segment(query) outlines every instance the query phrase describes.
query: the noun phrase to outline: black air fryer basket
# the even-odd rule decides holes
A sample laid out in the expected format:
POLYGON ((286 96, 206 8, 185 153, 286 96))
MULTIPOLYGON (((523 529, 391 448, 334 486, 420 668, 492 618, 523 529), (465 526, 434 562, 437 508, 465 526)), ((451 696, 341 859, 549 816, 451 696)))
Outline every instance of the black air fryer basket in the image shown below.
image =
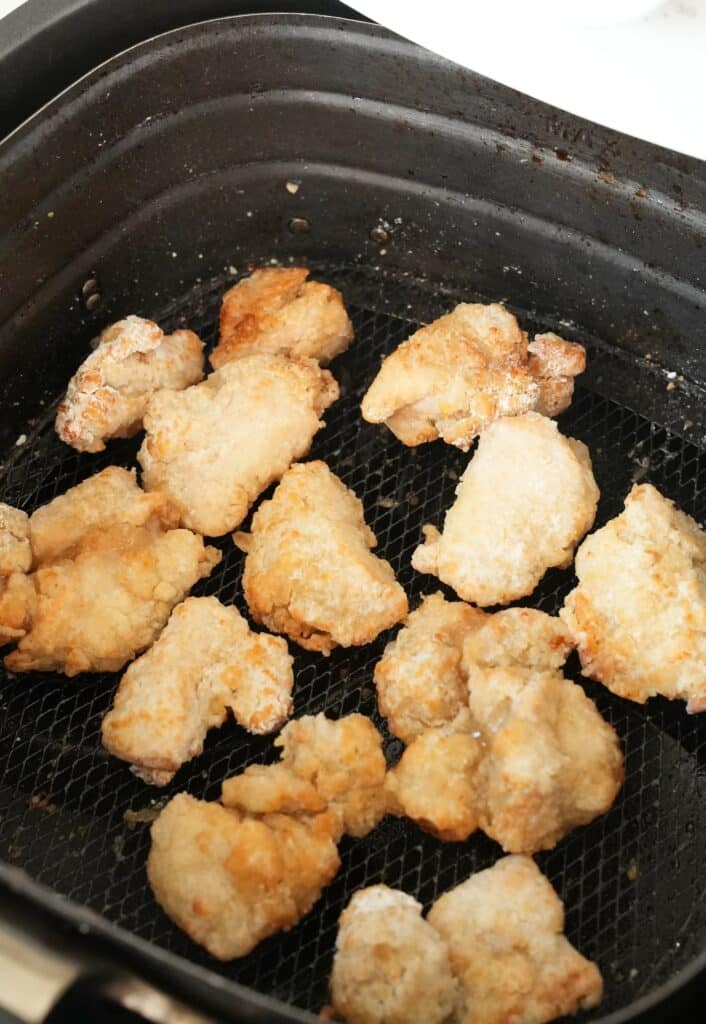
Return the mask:
MULTIPOLYGON (((588 443, 601 492, 598 525, 617 513, 633 481, 648 480, 700 522, 706 514, 705 166, 571 117, 467 72, 371 24, 291 14, 229 18, 181 28, 137 45, 87 75, 9 136, 0 146, 0 497, 29 511, 111 462, 132 466, 139 441, 115 442, 101 455, 79 455, 58 441, 52 426, 55 403, 94 335, 105 325, 133 311, 170 327, 186 324, 212 342, 222 290, 255 265, 296 262, 342 290, 356 326, 356 343, 332 368, 343 389, 312 449, 362 498, 382 556, 390 560, 413 606, 438 583, 411 570, 410 557, 425 522, 440 523, 468 457, 441 443, 409 449, 359 417, 359 401, 384 355, 416 328, 462 300, 505 301, 529 329, 550 329, 586 345, 590 363, 560 429, 588 443)), ((365 840, 342 842, 342 870, 310 914, 289 932, 268 939, 242 960, 218 964, 169 922, 151 896, 144 872, 150 824, 129 825, 124 812, 144 810, 158 795, 102 749, 99 729, 119 676, 9 675, 0 668, 0 907, 16 937, 31 921, 64 957, 76 950, 96 989, 125 1003, 126 977, 146 979, 219 1019, 246 1021, 312 1020, 325 1004, 338 916, 356 888, 382 881, 431 904, 437 895, 499 858, 499 847, 480 834, 463 844, 442 844, 410 823, 388 818, 365 840)), ((626 783, 611 812, 536 858, 566 905, 568 938, 604 971, 605 1000, 585 1021, 667 1020, 695 989, 706 958, 706 721, 660 699, 639 708, 582 679, 586 690, 619 734, 626 754, 626 783)), ((361 649, 336 650, 329 659, 295 650, 295 714, 365 712, 382 729, 390 762, 402 751, 377 713, 371 672, 390 634, 361 649)), ((203 755, 185 766, 166 790, 215 799, 224 778, 251 763, 273 760, 272 738, 252 738, 230 723, 209 735, 203 755)), ((240 583, 243 556, 224 537, 222 565, 196 589, 244 609, 240 583)), ((528 603, 554 613, 574 582, 571 571, 551 571, 528 603)))

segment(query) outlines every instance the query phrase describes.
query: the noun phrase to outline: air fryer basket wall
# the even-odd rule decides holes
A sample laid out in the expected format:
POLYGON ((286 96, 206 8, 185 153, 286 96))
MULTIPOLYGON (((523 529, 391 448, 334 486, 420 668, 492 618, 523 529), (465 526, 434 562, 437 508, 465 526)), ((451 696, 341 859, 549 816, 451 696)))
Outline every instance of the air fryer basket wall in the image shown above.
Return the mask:
MULTIPOLYGON (((632 479, 650 479, 699 519, 706 509, 705 406, 703 166, 578 121, 461 70, 372 26, 326 19, 274 16, 208 22, 142 44, 94 72, 20 129, 0 147, 0 462, 0 496, 30 509, 109 461, 131 462, 135 445, 116 443, 103 457, 77 456, 54 439, 46 413, 99 327, 131 311, 189 325, 211 338, 220 291, 249 265, 271 260, 302 260, 341 289, 354 311, 358 342, 335 368, 345 390, 315 448, 365 500, 367 516, 413 601, 436 587, 408 567, 423 521, 438 521, 465 458, 436 444, 411 453, 357 417, 357 402, 385 350, 460 298, 507 299, 529 326, 542 324, 588 343, 591 365, 562 428, 590 444, 602 492, 601 519, 616 513, 632 479)), ((101 751, 97 732, 116 678, 11 678, 0 675, 5 717, 0 748, 0 854, 39 881, 104 914, 107 919, 229 978, 316 1011, 322 1005, 337 915, 355 887, 384 879, 429 900, 474 869, 494 862, 499 849, 483 838, 445 847, 409 825, 388 821, 366 841, 343 845, 344 871, 306 922, 238 963, 218 966, 169 924, 150 898, 143 871, 148 831, 126 829, 123 811, 144 806, 153 794, 101 751)), ((628 752, 626 789, 611 814, 539 860, 566 900, 568 934, 605 969, 607 1002, 593 1020, 626 1020, 632 1002, 698 965, 706 945, 706 917, 701 883, 706 795, 701 779, 704 725, 663 702, 637 709, 590 684, 586 687, 621 734, 628 752)), ((386 637, 361 652, 338 652, 329 660, 298 654, 296 711, 376 711, 370 676, 386 637)), ((245 740, 233 725, 210 738, 204 756, 180 773, 172 787, 214 798, 223 777, 249 761, 272 757, 271 740, 245 740)), ((239 602, 239 555, 224 541, 228 558, 206 590, 239 602)), ((553 612, 572 583, 570 573, 551 574, 533 601, 553 612)), ((387 738, 387 754, 395 759, 400 746, 387 738)))

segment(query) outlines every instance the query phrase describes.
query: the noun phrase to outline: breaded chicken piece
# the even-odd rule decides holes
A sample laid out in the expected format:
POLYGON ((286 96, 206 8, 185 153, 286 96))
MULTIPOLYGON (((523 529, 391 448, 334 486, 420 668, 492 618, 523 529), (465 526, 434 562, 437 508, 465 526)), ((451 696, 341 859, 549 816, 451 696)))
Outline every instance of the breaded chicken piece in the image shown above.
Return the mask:
POLYGON ((481 437, 477 451, 463 475, 456 490, 456 500, 447 513, 442 534, 432 526, 424 526, 425 542, 413 553, 412 564, 418 571, 432 574, 455 589, 461 598, 482 606, 508 603, 531 593, 549 568, 569 566, 576 544, 593 524, 599 493, 593 475, 588 449, 579 441, 561 435, 555 422, 533 412, 522 416, 501 419, 491 425, 481 437))
POLYGON ((253 618, 274 632, 287 634, 302 647, 328 654, 337 644, 346 647, 369 643, 381 632, 398 622, 408 613, 407 598, 389 563, 371 553, 377 541, 374 534, 365 523, 362 502, 320 461, 293 466, 283 477, 271 500, 262 503, 252 518, 251 534, 237 533, 233 540, 247 553, 243 577, 243 590, 253 618))
POLYGON ((379 823, 385 812, 386 799, 384 789, 386 765, 382 749, 382 738, 368 718, 359 714, 351 714, 337 721, 329 720, 322 713, 293 720, 286 725, 274 745, 282 749, 281 761, 273 765, 252 765, 241 774, 224 781, 222 788, 223 805, 252 814, 280 812, 307 815, 326 810, 332 812, 336 825, 334 839, 346 834, 359 838, 366 835, 379 823))
POLYGON ((32 556, 29 536, 30 536, 29 518, 25 512, 0 502, 0 578, 9 576, 14 573, 25 573, 29 571, 32 561, 32 556))
POLYGON ((331 978, 331 992, 334 1009, 349 1024, 442 1024, 449 1021, 460 1004, 460 988, 451 971, 446 948, 436 931, 422 917, 422 906, 409 895, 381 884, 357 891, 341 915, 331 978))
POLYGON ((164 492, 178 509, 182 525, 208 536, 219 536, 238 526, 259 494, 282 475, 293 461, 307 454, 315 433, 324 425, 319 416, 340 394, 334 378, 311 359, 293 359, 277 353, 244 356, 209 376, 204 382, 181 392, 163 390, 151 398, 145 418, 146 437, 138 454, 146 490, 164 492))
POLYGON ((469 707, 485 751, 474 781, 480 797, 477 808, 480 827, 510 853, 527 853, 551 848, 573 828, 589 822, 610 808, 623 782, 623 762, 618 737, 580 686, 565 679, 559 670, 572 645, 568 632, 559 619, 531 609, 520 608, 503 611, 489 617, 487 623, 467 639, 464 648, 464 666, 469 680, 469 707))
POLYGON ((395 768, 388 773, 386 783, 389 813, 409 817, 425 830, 445 841, 464 841, 479 827, 482 799, 478 783, 478 772, 484 751, 478 733, 471 720, 468 710, 464 709, 454 722, 422 732, 407 748, 395 768))
POLYGON ((0 648, 8 643, 19 639, 24 636, 30 626, 36 603, 36 594, 31 578, 22 572, 17 572, 4 577, 0 575, 0 648))
POLYGON ((467 706, 468 692, 461 656, 465 638, 485 621, 485 613, 464 603, 448 601, 439 593, 423 598, 421 605, 409 615, 394 641, 387 645, 383 656, 376 666, 374 675, 380 712, 387 718, 390 731, 406 743, 410 743, 424 731, 452 721, 461 709, 467 706))
POLYGON ((105 530, 115 526, 144 526, 150 523, 164 529, 178 525, 178 517, 163 494, 147 494, 138 486, 135 470, 128 470, 110 465, 33 512, 30 521, 30 534, 34 565, 39 566, 70 554, 90 530, 105 530))
POLYGON ((166 785, 182 764, 201 753, 208 729, 222 726, 230 709, 239 725, 253 733, 269 733, 280 727, 292 711, 293 664, 284 639, 253 633, 235 607, 224 607, 216 597, 188 598, 174 609, 168 623, 154 645, 128 668, 119 685, 112 709, 102 721, 103 745, 115 756, 132 763, 132 770, 147 783, 166 785))
POLYGON ((5 667, 14 672, 34 670, 59 671, 70 677, 85 671, 116 671, 153 642, 163 628, 172 609, 199 579, 208 575, 221 556, 216 549, 205 547, 202 538, 184 529, 161 532, 154 523, 146 526, 118 525, 90 529, 74 547, 72 555, 44 565, 28 577, 34 591, 30 623, 16 650, 5 657, 5 667))
POLYGON ((227 960, 246 955, 264 938, 280 930, 287 930, 309 911, 340 866, 337 849, 331 837, 329 816, 322 815, 306 823, 284 815, 271 815, 255 820, 215 803, 205 803, 181 792, 166 805, 151 828, 152 843, 147 862, 148 880, 157 901, 177 925, 218 959, 227 960))
POLYGON ((706 711, 706 534, 691 517, 687 516, 649 484, 635 485, 626 499, 624 511, 585 540, 576 554, 576 571, 580 583, 568 596, 560 614, 575 639, 585 674, 597 680, 622 697, 641 703, 655 695, 686 700, 689 713, 706 711))
POLYGON ((573 392, 573 377, 585 369, 585 350, 552 334, 538 335, 528 349, 526 333, 521 330, 515 317, 500 304, 462 304, 414 334, 385 359, 361 403, 363 419, 372 423, 385 423, 403 444, 414 446, 441 438, 467 452, 474 438, 498 418, 537 410, 552 416, 569 406, 573 392))
POLYGON ((129 316, 104 330, 98 339, 95 350, 87 357, 69 383, 66 395, 59 406, 56 419, 56 431, 63 441, 82 452, 99 452, 105 450, 105 441, 112 438, 133 436, 141 427, 149 396, 163 388, 180 390, 201 380, 203 376, 203 344, 194 332, 180 329, 167 337, 154 322, 135 316, 129 316))
POLYGON ((491 868, 477 873, 438 899, 433 906, 427 919, 446 944, 452 969, 462 988, 465 1005, 455 1018, 456 1024, 543 1024, 560 1016, 596 1006, 602 998, 602 979, 597 965, 582 957, 563 936, 564 916, 562 903, 552 887, 531 859, 523 856, 510 856, 501 859, 491 868))
POLYGON ((325 365, 347 348, 353 338, 353 328, 345 308, 340 292, 326 284, 306 280, 310 272, 304 268, 261 268, 236 284, 225 293, 221 305, 219 342, 209 359, 216 370, 233 359, 253 353, 274 352, 312 358, 325 365))

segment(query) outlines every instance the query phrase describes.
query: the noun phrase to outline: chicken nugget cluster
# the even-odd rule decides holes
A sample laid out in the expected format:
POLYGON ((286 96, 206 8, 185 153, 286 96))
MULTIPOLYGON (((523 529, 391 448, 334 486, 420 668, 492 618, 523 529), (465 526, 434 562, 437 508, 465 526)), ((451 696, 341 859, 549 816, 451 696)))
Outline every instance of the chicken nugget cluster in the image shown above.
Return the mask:
POLYGON ((437 899, 424 920, 421 906, 407 894, 380 885, 357 891, 340 919, 330 987, 334 1011, 351 1024, 476 1024, 544 1024, 556 1017, 594 1007, 600 1002, 603 986, 599 968, 573 948, 563 934, 564 916, 561 900, 530 858, 518 855, 502 858, 491 868, 475 874, 437 899))
POLYGON ((369 719, 354 714, 334 722, 321 715, 296 720, 285 727, 277 743, 284 751, 279 764, 252 767, 223 783, 221 803, 206 803, 182 793, 171 799, 152 826, 152 843, 147 864, 148 878, 156 899, 175 923, 213 955, 223 960, 246 955, 260 940, 277 931, 288 929, 307 913, 340 866, 336 844, 344 833, 361 837, 377 825, 384 812, 385 761, 381 749, 382 740, 369 719))

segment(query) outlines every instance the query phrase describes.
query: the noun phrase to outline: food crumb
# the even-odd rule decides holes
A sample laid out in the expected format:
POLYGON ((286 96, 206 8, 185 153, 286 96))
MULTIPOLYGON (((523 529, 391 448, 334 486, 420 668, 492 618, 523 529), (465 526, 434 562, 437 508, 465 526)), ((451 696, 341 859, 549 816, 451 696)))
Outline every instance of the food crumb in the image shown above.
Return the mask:
POLYGON ((666 390, 671 391, 676 389, 676 383, 673 381, 669 381, 666 386, 666 390))
POLYGON ((120 862, 124 860, 123 850, 124 848, 124 836, 118 834, 113 841, 113 850, 116 861, 120 862))
POLYGON ((636 860, 633 858, 628 865, 626 871, 626 875, 629 881, 632 882, 636 881, 638 877, 638 868, 636 860))
POLYGON ((30 798, 30 808, 38 810, 43 810, 49 815, 56 813, 57 809, 56 804, 48 802, 48 799, 40 794, 33 794, 30 798))
POLYGON ((387 509, 393 508, 396 504, 395 499, 388 497, 381 497, 377 500, 376 504, 380 507, 387 509))
POLYGON ((55 212, 52 210, 47 213, 48 218, 52 218, 55 216, 55 212))
POLYGON ((300 183, 295 181, 287 181, 285 185, 287 192, 293 195, 297 193, 300 187, 300 183))
POLYGON ((458 474, 456 470, 451 468, 447 470, 447 477, 453 481, 457 481, 459 478, 458 474))
POLYGON ((18 436, 14 446, 23 446, 27 441, 27 436, 24 432, 18 436))
POLYGON ((166 800, 154 801, 151 806, 144 807, 137 810, 127 809, 123 815, 123 820, 129 829, 133 829, 139 824, 153 822, 159 815, 166 800))
POLYGON ((233 276, 237 275, 238 271, 236 267, 232 265, 229 265, 227 269, 228 269, 228 273, 232 276, 233 276))
POLYGON ((410 505, 414 507, 419 504, 419 497, 413 492, 409 492, 406 497, 407 497, 407 501, 410 505))

